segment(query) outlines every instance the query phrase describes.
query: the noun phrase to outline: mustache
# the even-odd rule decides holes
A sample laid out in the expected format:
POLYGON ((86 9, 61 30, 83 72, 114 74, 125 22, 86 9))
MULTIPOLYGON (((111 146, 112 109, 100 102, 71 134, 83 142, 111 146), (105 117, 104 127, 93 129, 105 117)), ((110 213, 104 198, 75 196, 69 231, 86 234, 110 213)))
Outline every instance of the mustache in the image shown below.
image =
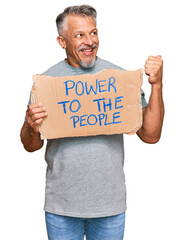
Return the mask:
POLYGON ((92 44, 94 45, 84 45, 79 47, 78 50, 79 51, 89 48, 94 48, 92 49, 97 48, 97 44, 92 44))

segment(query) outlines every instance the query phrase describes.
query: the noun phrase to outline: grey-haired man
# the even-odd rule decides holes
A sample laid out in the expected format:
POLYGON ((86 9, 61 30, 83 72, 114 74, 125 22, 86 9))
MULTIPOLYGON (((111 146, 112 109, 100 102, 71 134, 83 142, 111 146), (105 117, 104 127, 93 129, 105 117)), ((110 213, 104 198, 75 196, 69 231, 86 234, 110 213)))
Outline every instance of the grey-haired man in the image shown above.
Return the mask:
MULTIPOLYGON (((122 240, 124 233, 126 202, 126 194, 125 179, 123 170, 124 156, 123 134, 117 134, 115 135, 103 135, 83 137, 73 137, 48 140, 47 144, 45 157, 47 166, 45 204, 44 208, 46 215, 46 221, 48 236, 51 240, 67 239, 82 240, 86 231, 86 240, 122 240)), ((96 25, 96 10, 90 6, 86 5, 67 7, 56 19, 59 36, 57 38, 58 43, 66 52, 67 58, 53 66, 42 74, 55 77, 62 76, 86 74, 93 74, 102 70, 111 68, 122 69, 122 68, 98 57, 97 53, 99 45, 98 32, 96 25)), ((160 138, 164 113, 164 109, 162 95, 162 76, 163 62, 160 56, 150 56, 145 63, 145 72, 149 77, 149 82, 152 87, 151 95, 147 106, 146 102, 142 91, 143 119, 143 124, 141 128, 137 133, 141 140, 148 143, 156 143, 160 138)), ((40 138, 39 127, 47 115, 46 109, 42 105, 42 103, 34 104, 29 103, 29 106, 26 112, 26 119, 21 131, 21 139, 25 149, 31 152, 38 150, 43 146, 43 142, 40 138)))

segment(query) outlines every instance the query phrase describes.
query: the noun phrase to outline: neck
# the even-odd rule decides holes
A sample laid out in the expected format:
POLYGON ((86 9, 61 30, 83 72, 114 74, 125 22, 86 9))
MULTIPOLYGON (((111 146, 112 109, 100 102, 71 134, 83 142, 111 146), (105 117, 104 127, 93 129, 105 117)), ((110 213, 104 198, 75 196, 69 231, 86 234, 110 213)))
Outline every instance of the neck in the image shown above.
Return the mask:
MULTIPOLYGON (((65 62, 72 66, 72 67, 83 67, 83 68, 87 68, 82 66, 84 66, 79 63, 79 66, 74 66, 73 64, 71 64, 71 62, 70 62, 69 58, 67 58, 65 60, 65 62)), ((93 67, 98 57, 96 55, 95 60, 93 65, 93 67)), ((92 66, 91 67, 92 67, 92 66)), ((87 67, 88 68, 88 67, 87 67)), ((90 68, 90 67, 89 68, 90 68)))

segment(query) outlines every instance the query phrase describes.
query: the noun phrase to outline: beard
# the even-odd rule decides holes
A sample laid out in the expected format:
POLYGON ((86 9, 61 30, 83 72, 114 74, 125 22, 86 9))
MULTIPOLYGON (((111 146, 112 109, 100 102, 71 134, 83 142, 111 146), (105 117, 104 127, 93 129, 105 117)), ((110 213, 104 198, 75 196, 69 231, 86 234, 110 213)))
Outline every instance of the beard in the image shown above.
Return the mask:
MULTIPOLYGON (((96 56, 92 61, 89 61, 85 62, 81 60, 79 63, 80 66, 87 69, 90 68, 92 68, 95 64, 96 60, 96 56)), ((93 48, 93 49, 98 47, 98 45, 96 44, 91 45, 93 46, 88 45, 84 45, 78 48, 78 51, 81 51, 82 50, 90 47, 93 48)))
POLYGON ((86 69, 91 68, 95 65, 96 59, 95 57, 92 61, 88 62, 80 61, 79 63, 81 67, 86 68, 86 69))

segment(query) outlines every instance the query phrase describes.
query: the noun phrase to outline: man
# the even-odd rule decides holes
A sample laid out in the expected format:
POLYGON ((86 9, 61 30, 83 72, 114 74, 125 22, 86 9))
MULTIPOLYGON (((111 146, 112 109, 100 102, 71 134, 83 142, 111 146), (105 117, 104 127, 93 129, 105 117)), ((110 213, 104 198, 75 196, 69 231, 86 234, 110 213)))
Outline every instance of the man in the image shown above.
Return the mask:
MULTIPOLYGON (((45 157, 47 165, 45 206, 47 231, 49 239, 77 239, 82 240, 84 233, 84 226, 87 239, 104 240, 104 239, 119 240, 123 239, 125 219, 126 201, 126 192, 123 169, 124 155, 122 134, 105 135, 82 137, 73 137, 48 140, 47 144, 45 157)), ((93 74, 102 70, 112 68, 123 69, 111 63, 97 57, 97 53, 99 44, 98 33, 96 26, 96 10, 90 6, 84 5, 66 8, 56 19, 59 36, 57 38, 58 43, 66 52, 67 58, 50 68, 43 74, 56 77, 61 76, 88 74, 93 74)), ((141 140, 148 143, 156 143, 160 138, 164 113, 164 109, 162 95, 162 76, 163 62, 160 56, 150 56, 145 63, 145 72, 149 77, 149 82, 152 87, 151 96, 147 105, 142 92, 143 116, 143 124, 141 128, 137 133, 141 140)), ((21 140, 26 150, 32 152, 38 150, 43 146, 43 142, 40 138, 39 127, 47 115, 46 109, 40 103, 34 104, 30 104, 26 112, 26 120, 21 131, 21 140)))

